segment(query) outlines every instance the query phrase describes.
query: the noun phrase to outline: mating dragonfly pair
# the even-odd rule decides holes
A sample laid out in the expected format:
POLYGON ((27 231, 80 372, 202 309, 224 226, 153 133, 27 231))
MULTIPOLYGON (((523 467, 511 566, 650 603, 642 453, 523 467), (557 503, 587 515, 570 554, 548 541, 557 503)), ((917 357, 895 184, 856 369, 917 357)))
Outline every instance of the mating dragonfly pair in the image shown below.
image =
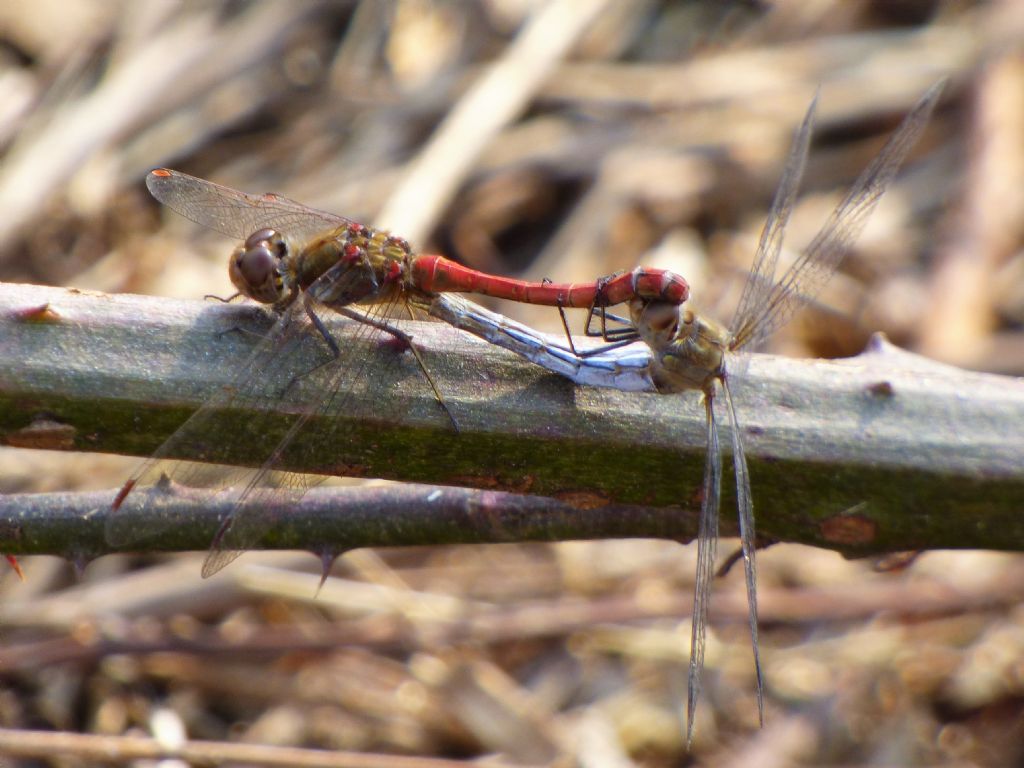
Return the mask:
POLYGON ((357 363, 348 358, 319 317, 326 308, 358 322, 362 333, 388 335, 412 352, 451 422, 458 427, 417 353, 413 339, 387 319, 399 302, 451 323, 583 385, 672 393, 693 390, 703 393, 707 436, 689 672, 687 734, 690 739, 699 695, 717 538, 722 464, 714 400, 721 390, 731 433, 743 558, 761 723, 764 719, 763 684, 758 647, 754 516, 748 469, 729 383, 738 366, 728 366, 733 353, 757 346, 818 294, 852 246, 905 157, 923 130, 942 90, 941 82, 923 96, 831 215, 812 242, 777 281, 775 277, 784 234, 808 155, 817 99, 813 101, 795 137, 734 319, 727 328, 684 308, 690 290, 684 278, 667 271, 642 268, 585 284, 530 283, 478 273, 438 256, 415 254, 404 239, 275 195, 250 195, 175 171, 160 168, 150 173, 146 184, 156 199, 193 221, 244 241, 229 257, 229 276, 241 295, 272 306, 281 319, 233 384, 198 411, 126 482, 115 502, 106 533, 113 544, 135 543, 139 531, 116 513, 128 494, 165 476, 187 485, 194 481, 194 465, 169 461, 168 456, 191 455, 211 419, 226 408, 268 402, 265 371, 280 362, 279 354, 313 331, 332 352, 320 402, 296 410, 289 430, 252 480, 237 488, 233 510, 219 529, 203 568, 204 577, 214 574, 259 541, 274 524, 273 511, 305 492, 309 481, 300 474, 276 472, 280 457, 313 415, 342 407, 357 363), (467 292, 562 308, 590 308, 587 330, 599 316, 602 336, 614 343, 594 353, 551 343, 541 335, 452 294, 467 292), (629 306, 625 327, 607 328, 606 309, 620 303, 629 306), (642 341, 642 354, 621 344, 642 341))

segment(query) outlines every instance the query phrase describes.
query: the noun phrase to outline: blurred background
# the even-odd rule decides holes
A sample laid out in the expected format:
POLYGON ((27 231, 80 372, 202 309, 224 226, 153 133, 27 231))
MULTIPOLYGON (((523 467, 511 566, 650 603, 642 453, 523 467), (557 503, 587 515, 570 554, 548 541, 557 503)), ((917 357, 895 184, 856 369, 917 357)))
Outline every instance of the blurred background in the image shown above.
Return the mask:
MULTIPOLYGON (((818 127, 786 247, 797 254, 919 95, 943 76, 950 80, 931 124, 841 270, 816 303, 773 338, 771 351, 800 356, 853 356, 877 330, 904 347, 964 367, 1012 375, 1024 373, 1024 9, 1017 0, 693 0, 364 0, 360 2, 101 2, 97 0, 9 0, 0 9, 0 280, 191 298, 231 294, 224 263, 231 244, 158 207, 142 184, 147 170, 164 165, 250 192, 276 191, 320 209, 391 228, 416 246, 489 271, 534 279, 585 280, 640 264, 671 268, 689 279, 694 304, 727 321, 740 291, 796 125, 819 88, 818 127)), ((0 577, 0 726, 209 740, 467 759, 495 754, 514 764, 659 765, 1024 765, 1024 560, 1007 554, 934 552, 896 573, 812 549, 777 545, 761 555, 762 651, 768 686, 768 725, 759 731, 740 569, 717 582, 696 742, 687 754, 683 734, 690 618, 677 608, 691 593, 696 548, 648 540, 349 553, 315 601, 317 563, 307 554, 250 555, 209 582, 199 580, 200 554, 143 559, 105 557, 77 571, 58 558, 26 559, 27 582, 0 577), (491 632, 455 631, 447 610, 500 606, 491 632)), ((138 459, 1 448, 0 492, 115 488, 138 459)), ((498 310, 548 331, 560 327, 556 312, 503 304, 498 310)))

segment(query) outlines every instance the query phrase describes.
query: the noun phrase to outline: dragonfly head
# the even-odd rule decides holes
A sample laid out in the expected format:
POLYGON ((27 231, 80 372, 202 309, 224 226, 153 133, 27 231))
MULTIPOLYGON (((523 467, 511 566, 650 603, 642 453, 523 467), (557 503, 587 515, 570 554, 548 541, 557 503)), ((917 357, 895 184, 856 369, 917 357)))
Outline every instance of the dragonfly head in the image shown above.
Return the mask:
POLYGON ((637 298, 630 302, 631 321, 643 341, 655 352, 664 348, 675 339, 679 331, 682 311, 678 305, 661 301, 650 301, 637 298))
POLYGON ((284 279, 284 263, 288 253, 288 245, 281 233, 268 228, 254 232, 232 252, 229 262, 229 276, 235 287, 244 295, 262 303, 275 303, 282 298, 285 290, 284 279))
POLYGON ((706 390, 721 373, 729 337, 728 331, 720 325, 688 309, 684 309, 673 303, 635 299, 630 303, 631 319, 642 340, 652 351, 651 375, 660 390, 669 392, 689 390, 706 390))

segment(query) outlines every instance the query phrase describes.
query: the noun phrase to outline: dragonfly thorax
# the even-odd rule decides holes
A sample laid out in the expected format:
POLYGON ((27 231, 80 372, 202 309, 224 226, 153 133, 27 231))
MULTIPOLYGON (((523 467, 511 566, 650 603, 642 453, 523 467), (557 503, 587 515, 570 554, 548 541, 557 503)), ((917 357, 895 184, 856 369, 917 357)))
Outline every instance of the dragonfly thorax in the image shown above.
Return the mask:
POLYGON ((288 256, 289 248, 283 236, 275 230, 266 228, 255 232, 233 251, 229 260, 229 277, 236 288, 244 295, 262 303, 272 304, 281 300, 285 292, 284 277, 284 264, 288 256))
POLYGON ((636 300, 630 303, 631 319, 641 338, 652 350, 651 376, 660 391, 673 392, 688 390, 707 391, 723 373, 725 354, 730 338, 729 333, 722 325, 672 303, 636 300))

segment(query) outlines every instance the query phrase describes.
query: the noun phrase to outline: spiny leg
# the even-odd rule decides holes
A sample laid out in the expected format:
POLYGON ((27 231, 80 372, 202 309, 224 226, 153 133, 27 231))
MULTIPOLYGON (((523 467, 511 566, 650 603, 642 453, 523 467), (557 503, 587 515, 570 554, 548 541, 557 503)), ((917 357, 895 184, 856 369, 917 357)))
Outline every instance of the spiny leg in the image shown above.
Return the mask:
POLYGON ((204 300, 214 300, 223 303, 232 303, 236 299, 242 296, 241 292, 235 292, 235 293, 226 298, 218 296, 214 294, 204 294, 204 300))
POLYGON ((563 328, 569 347, 569 351, 574 355, 579 355, 575 347, 567 319, 564 307, 560 301, 557 307, 563 328))
POLYGON ((607 311, 607 307, 599 306, 595 303, 590 307, 584 330, 584 336, 600 338, 618 346, 622 346, 639 339, 639 334, 628 319, 607 311), (609 319, 624 326, 623 328, 609 329, 606 323, 609 319), (596 315, 600 315, 600 330, 592 329, 593 320, 596 315))
MULTIPOLYGON (((415 358, 440 406, 448 417, 457 434, 460 430, 458 423, 442 397, 439 389, 424 362, 410 335, 398 328, 384 321, 370 317, 348 307, 335 307, 335 311, 351 319, 361 322, 388 333, 401 342, 408 348, 415 358)), ((331 340, 332 349, 337 350, 337 344, 331 340)), ((318 330, 322 328, 322 324, 317 320, 318 330)), ((325 334, 327 329, 323 328, 320 333, 325 334)), ((408 310, 411 315, 411 309, 407 305, 408 310)), ((328 333, 326 338, 330 338, 328 333)))

